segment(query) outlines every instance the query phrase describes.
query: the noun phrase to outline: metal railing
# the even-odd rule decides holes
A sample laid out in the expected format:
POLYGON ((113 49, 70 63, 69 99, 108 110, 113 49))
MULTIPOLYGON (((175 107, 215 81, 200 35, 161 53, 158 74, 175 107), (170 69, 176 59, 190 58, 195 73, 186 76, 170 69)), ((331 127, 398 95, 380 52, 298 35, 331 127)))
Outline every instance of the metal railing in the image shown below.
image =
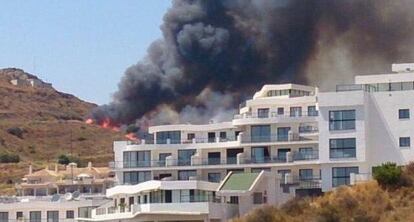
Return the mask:
POLYGON ((238 114, 234 115, 234 119, 242 119, 257 118, 261 119, 261 118, 265 119, 266 118, 291 118, 310 117, 314 117, 318 116, 318 111, 306 112, 308 111, 302 111, 298 112, 284 112, 283 114, 279 114, 276 112, 271 112, 265 113, 267 112, 262 113, 258 112, 249 112, 241 114, 238 114))

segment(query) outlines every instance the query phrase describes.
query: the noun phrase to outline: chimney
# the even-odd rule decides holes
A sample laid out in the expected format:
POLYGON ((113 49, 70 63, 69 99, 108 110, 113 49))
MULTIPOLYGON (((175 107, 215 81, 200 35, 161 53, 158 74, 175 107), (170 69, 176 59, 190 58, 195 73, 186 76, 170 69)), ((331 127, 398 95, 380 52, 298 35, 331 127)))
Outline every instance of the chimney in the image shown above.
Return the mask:
POLYGON ((29 174, 30 176, 33 172, 33 168, 31 164, 29 166, 29 174))
POLYGON ((92 162, 88 162, 88 169, 91 170, 92 168, 92 162))

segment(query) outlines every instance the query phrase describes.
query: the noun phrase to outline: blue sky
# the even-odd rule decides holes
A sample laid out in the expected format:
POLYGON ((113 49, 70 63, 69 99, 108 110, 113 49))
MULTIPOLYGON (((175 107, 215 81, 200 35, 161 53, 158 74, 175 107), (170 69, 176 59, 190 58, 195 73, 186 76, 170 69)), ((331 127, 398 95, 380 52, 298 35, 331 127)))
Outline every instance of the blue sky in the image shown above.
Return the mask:
POLYGON ((1 2, 0 25, 0 68, 11 67, 21 68, 30 73, 34 73, 44 80, 53 84, 55 88, 61 91, 73 94, 85 100, 100 104, 111 102, 111 96, 117 89, 117 85, 126 68, 135 63, 145 55, 147 48, 151 42, 161 37, 160 26, 162 22, 163 15, 172 3, 168 0, 131 1, 99 0, 54 0, 11 0, 1 2))

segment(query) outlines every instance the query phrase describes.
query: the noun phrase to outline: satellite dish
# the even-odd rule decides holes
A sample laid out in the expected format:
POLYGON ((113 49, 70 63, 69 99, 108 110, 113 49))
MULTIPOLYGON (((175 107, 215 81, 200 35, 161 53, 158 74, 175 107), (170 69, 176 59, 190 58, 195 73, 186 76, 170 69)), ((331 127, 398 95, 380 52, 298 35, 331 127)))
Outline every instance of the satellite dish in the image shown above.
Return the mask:
POLYGON ((76 192, 72 193, 72 196, 74 200, 80 200, 80 192, 78 191, 74 191, 76 192))
POLYGON ((73 196, 72 197, 72 193, 68 193, 70 192, 66 193, 65 194, 64 196, 67 201, 72 200, 73 196))
POLYGON ((51 199, 51 202, 58 202, 60 199, 60 195, 58 194, 54 194, 51 199))

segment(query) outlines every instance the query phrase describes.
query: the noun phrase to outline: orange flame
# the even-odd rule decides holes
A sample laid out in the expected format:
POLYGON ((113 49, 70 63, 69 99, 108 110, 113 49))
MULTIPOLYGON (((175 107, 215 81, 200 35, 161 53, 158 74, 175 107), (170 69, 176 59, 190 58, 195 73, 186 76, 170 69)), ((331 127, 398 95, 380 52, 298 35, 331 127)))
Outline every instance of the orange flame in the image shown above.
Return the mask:
POLYGON ((118 132, 120 131, 120 128, 112 123, 112 122, 109 118, 105 118, 103 122, 100 124, 102 128, 109 129, 111 129, 118 132))
POLYGON ((93 124, 94 122, 94 120, 90 118, 89 118, 84 122, 87 124, 93 124))
POLYGON ((136 136, 137 135, 133 133, 129 133, 125 135, 125 139, 126 138, 129 140, 136 141, 140 139, 136 136))

